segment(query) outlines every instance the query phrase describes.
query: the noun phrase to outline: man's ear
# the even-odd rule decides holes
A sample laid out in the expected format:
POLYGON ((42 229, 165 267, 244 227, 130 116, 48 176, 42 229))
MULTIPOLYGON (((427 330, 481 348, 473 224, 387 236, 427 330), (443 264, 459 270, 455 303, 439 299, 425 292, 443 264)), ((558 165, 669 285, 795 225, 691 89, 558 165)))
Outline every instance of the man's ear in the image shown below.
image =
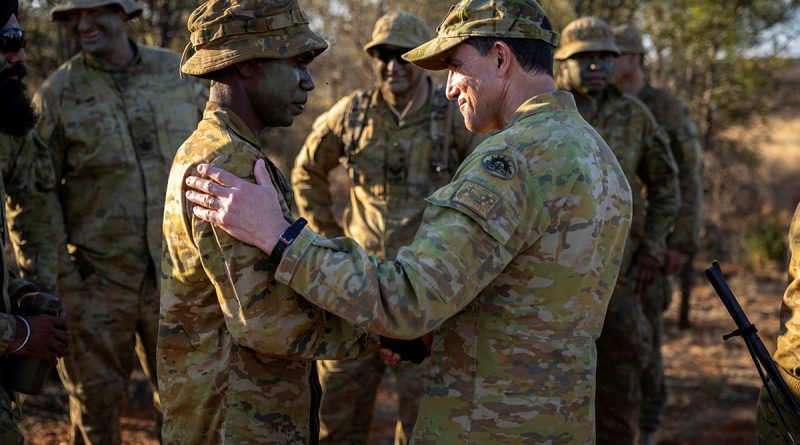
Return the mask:
POLYGON ((511 49, 506 43, 498 40, 494 43, 493 47, 496 57, 496 68, 498 76, 504 76, 509 70, 514 60, 515 60, 511 49))

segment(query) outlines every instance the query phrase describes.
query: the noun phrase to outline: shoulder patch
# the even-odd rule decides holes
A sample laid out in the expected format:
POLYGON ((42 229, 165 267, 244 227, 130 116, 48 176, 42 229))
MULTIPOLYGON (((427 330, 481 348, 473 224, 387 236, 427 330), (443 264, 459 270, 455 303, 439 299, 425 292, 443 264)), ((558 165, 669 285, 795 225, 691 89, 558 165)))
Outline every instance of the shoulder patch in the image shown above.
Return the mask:
POLYGON ((472 210, 477 214, 484 219, 488 219, 488 217, 501 198, 497 193, 482 185, 466 179, 458 188, 452 197, 452 201, 460 204, 472 210))
POLYGON ((513 161, 508 156, 501 154, 488 154, 483 157, 482 162, 484 169, 494 176, 504 179, 511 179, 516 173, 516 168, 513 161))

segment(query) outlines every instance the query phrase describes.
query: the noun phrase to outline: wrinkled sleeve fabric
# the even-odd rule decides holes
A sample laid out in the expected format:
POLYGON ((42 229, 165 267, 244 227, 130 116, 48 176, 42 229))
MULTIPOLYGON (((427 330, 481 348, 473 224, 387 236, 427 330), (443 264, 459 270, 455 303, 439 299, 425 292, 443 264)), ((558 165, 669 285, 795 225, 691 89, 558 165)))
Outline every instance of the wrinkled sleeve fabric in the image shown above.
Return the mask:
POLYGON ((40 287, 52 291, 56 288, 58 276, 58 265, 60 251, 53 241, 63 239, 63 228, 58 225, 60 208, 55 192, 55 180, 53 167, 48 153, 39 145, 34 143, 34 136, 30 132, 27 136, 13 139, 9 159, 9 165, 4 167, 4 180, 7 193, 6 205, 9 236, 13 246, 21 277, 36 284, 40 287))
MULTIPOLYGON (((202 265, 214 285, 228 330, 238 343, 261 353, 296 359, 346 359, 358 357, 376 349, 376 338, 357 327, 314 306, 286 287, 277 283, 273 278, 275 268, 267 255, 255 247, 239 242, 222 230, 192 216, 193 239, 202 255, 202 265)), ((253 166, 258 157, 244 149, 240 149, 233 155, 227 155, 209 161, 213 165, 254 182, 252 174, 253 166)))
POLYGON ((669 114, 675 118, 674 124, 668 128, 671 149, 679 171, 679 178, 681 202, 673 230, 668 240, 668 246, 686 254, 694 254, 698 249, 701 220, 701 214, 703 190, 701 170, 701 147, 698 130, 691 118, 691 114, 686 106, 676 99, 669 114))
POLYGON ((666 133, 656 123, 653 117, 643 105, 642 110, 647 114, 647 121, 643 129, 643 139, 646 146, 642 157, 638 165, 637 174, 646 189, 646 201, 647 201, 644 236, 639 247, 639 251, 650 255, 657 259, 662 260, 665 254, 667 238, 673 227, 680 203, 680 194, 677 168, 669 147, 669 142, 666 133))
MULTIPOLYGON (((477 154, 480 147, 462 165, 452 182, 431 195, 416 237, 410 245, 400 249, 396 261, 383 261, 369 256, 354 240, 346 238, 327 240, 307 230, 286 251, 277 272, 276 280, 286 283, 310 301, 337 315, 384 336, 405 339, 416 338, 436 328, 471 303, 523 248, 521 239, 537 239, 529 233, 533 224, 543 216, 534 214, 531 209, 542 209, 542 200, 535 190, 529 190, 524 169, 511 179, 504 179, 491 175, 482 166, 482 154, 477 154)), ((512 151, 499 146, 496 150, 519 165, 525 162, 512 151)))
POLYGON ((310 133, 296 159, 291 176, 291 180, 299 213, 309 221, 308 228, 327 237, 343 236, 344 232, 337 222, 331 207, 332 199, 328 177, 330 171, 339 165, 339 160, 344 154, 344 148, 341 136, 344 127, 343 123, 351 98, 347 97, 341 100, 330 109, 317 118, 310 133))
POLYGON ((788 272, 788 278, 789 284, 784 294, 783 301, 780 311, 780 334, 777 341, 777 349, 775 355, 776 362, 784 369, 795 376, 800 376, 800 204, 795 211, 788 237, 788 246, 791 254, 788 272))

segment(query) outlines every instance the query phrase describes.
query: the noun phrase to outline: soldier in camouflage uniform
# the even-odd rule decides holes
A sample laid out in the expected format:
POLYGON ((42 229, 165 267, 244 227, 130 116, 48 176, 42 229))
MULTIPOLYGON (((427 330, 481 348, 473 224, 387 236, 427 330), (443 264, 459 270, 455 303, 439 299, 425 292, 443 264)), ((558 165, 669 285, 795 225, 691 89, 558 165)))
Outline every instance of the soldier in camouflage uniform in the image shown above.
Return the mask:
MULTIPOLYGON (((363 246, 368 254, 384 259, 395 257, 399 248, 410 243, 420 223, 425 205, 425 197, 448 182, 452 174, 473 146, 475 137, 464 126, 457 109, 447 99, 443 88, 436 88, 425 71, 403 60, 400 55, 430 39, 430 31, 424 20, 410 13, 389 13, 377 21, 371 39, 363 48, 370 55, 379 85, 371 90, 359 91, 342 99, 318 119, 297 158, 292 175, 292 183, 301 215, 308 219, 310 228, 328 238, 347 235, 363 246), (348 210, 343 226, 339 226, 332 212, 328 173, 340 163, 341 158, 350 178, 348 210)), ((344 361, 322 361, 318 363, 323 393, 321 412, 321 443, 358 445, 367 443, 377 390, 386 366, 375 354, 362 360, 344 361)), ((414 424, 429 368, 429 360, 419 365, 406 362, 392 368, 398 384, 399 401, 398 414, 404 437, 395 437, 398 443, 405 442, 414 424)))
POLYGON ((280 215, 291 219, 293 202, 290 184, 266 157, 267 148, 260 145, 257 137, 265 128, 291 125, 295 116, 300 114, 314 85, 307 66, 328 44, 309 29, 307 17, 295 1, 211 0, 197 8, 189 18, 191 43, 181 67, 182 73, 212 79, 211 97, 199 126, 178 150, 169 178, 164 219, 160 336, 158 347, 158 374, 164 409, 163 439, 167 444, 190 443, 258 443, 281 444, 317 443, 318 437, 319 384, 313 359, 352 359, 377 350, 376 339, 365 331, 310 304, 285 285, 275 281, 276 263, 255 247, 238 242, 222 230, 192 216, 191 205, 184 198, 183 181, 199 162, 209 162, 246 176, 260 159, 269 166, 270 178, 281 192, 280 215))
MULTIPOLYGON (((800 356, 797 352, 800 348, 800 288, 800 203, 795 210, 788 236, 788 246, 791 254, 788 272, 789 284, 785 292, 780 310, 780 334, 777 340, 777 347, 773 357, 786 384, 797 400, 800 400, 800 356)), ((789 436, 779 414, 772 404, 766 389, 762 387, 758 402, 757 413, 757 435, 759 445, 792 445, 796 443, 789 436)), ((800 427, 788 410, 775 386, 771 386, 771 391, 782 410, 782 416, 796 439, 800 438, 800 427)))
POLYGON ((633 444, 638 432, 638 421, 641 402, 641 377, 652 351, 652 327, 643 313, 642 296, 663 265, 666 238, 672 228, 680 200, 675 162, 669 149, 668 140, 644 104, 633 97, 624 94, 608 83, 613 70, 614 58, 619 54, 610 27, 597 17, 582 17, 564 27, 561 45, 556 52, 556 59, 561 61, 561 86, 573 93, 582 116, 593 125, 615 153, 633 189, 634 214, 630 235, 626 244, 621 271, 608 310, 601 337, 598 341, 597 432, 598 444, 633 444))
POLYGON ((411 244, 399 249, 396 260, 373 258, 351 238, 326 239, 305 228, 294 238, 297 228, 274 215, 280 198, 265 180, 260 188, 207 165, 198 169, 220 182, 191 177, 189 183, 208 193, 191 192, 189 200, 206 205, 194 213, 267 252, 282 256, 275 276, 314 303, 381 335, 410 339, 434 330, 430 376, 412 436, 416 444, 517 444, 521 443, 594 444, 594 398, 595 344, 618 272, 632 211, 630 187, 612 151, 578 113, 571 95, 556 91, 552 75, 553 51, 558 39, 541 7, 532 0, 466 0, 453 7, 438 29, 438 37, 403 56, 425 69, 449 69, 447 97, 456 101, 470 131, 493 132, 463 161, 452 181, 429 196, 421 225, 411 244))
MULTIPOLYGON (((26 56, 24 48, 24 33, 17 20, 18 5, 16 0, 4 1, 0 7, 0 21, 3 25, 0 49, 3 59, 0 69, 0 98, 3 108, 0 112, 0 166, 3 171, 3 179, 10 179, 14 185, 15 198, 6 201, 4 181, 0 179, 0 203, 8 202, 8 207, 14 211, 28 210, 30 206, 45 204, 41 188, 48 184, 52 185, 52 171, 46 159, 37 157, 30 138, 26 136, 35 122, 35 115, 22 81, 25 75, 24 63, 26 56)), ((15 370, 9 368, 11 355, 42 358, 54 365, 58 356, 63 355, 68 339, 64 320, 50 315, 21 316, 11 314, 19 311, 22 301, 38 291, 34 285, 11 274, 3 256, 0 254, 0 354, 3 368, 0 373, 0 444, 21 444, 25 441, 15 422, 19 412, 15 394, 8 387, 5 378, 15 370)), ((0 205, 0 252, 3 251, 6 233, 4 206, 0 205)), ((37 268, 25 267, 27 273, 37 268)), ((42 262, 33 262, 38 267, 42 262)))
POLYGON ((642 377, 642 392, 643 400, 639 424, 641 445, 656 445, 655 432, 659 426, 665 410, 667 397, 661 348, 663 332, 663 312, 671 302, 672 288, 672 275, 683 269, 685 260, 697 251, 700 223, 700 209, 702 198, 702 182, 700 172, 700 143, 697 129, 685 104, 676 96, 665 89, 653 87, 646 79, 643 64, 645 51, 640 33, 634 28, 627 26, 614 27, 615 42, 621 53, 615 61, 613 84, 624 93, 637 97, 646 105, 669 137, 671 151, 679 170, 681 201, 674 227, 669 235, 662 268, 652 284, 642 296, 643 310, 652 326, 653 338, 651 358, 642 377))
POLYGON ((134 346, 153 389, 155 414, 161 419, 155 376, 155 353, 158 325, 158 290, 163 202, 169 166, 178 146, 189 135, 200 118, 205 92, 197 80, 182 80, 178 75, 179 55, 168 51, 136 44, 128 38, 125 21, 141 14, 142 8, 133 0, 69 0, 52 8, 52 20, 66 22, 75 31, 84 50, 63 65, 42 84, 34 99, 42 115, 36 129, 38 141, 48 150, 54 163, 62 233, 66 242, 57 246, 63 253, 58 288, 71 317, 71 350, 58 369, 70 397, 70 414, 75 442, 110 444, 120 443, 119 416, 127 401, 128 381, 133 366, 134 346))

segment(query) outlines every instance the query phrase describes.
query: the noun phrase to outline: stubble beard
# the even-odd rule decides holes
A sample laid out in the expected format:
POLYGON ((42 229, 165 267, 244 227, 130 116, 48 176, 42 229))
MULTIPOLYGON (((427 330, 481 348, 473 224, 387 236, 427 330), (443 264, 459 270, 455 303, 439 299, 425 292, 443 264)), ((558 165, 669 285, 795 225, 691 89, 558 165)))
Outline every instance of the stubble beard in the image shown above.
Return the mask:
POLYGON ((27 93, 25 84, 22 81, 27 72, 24 65, 17 65, 8 68, 0 73, 0 99, 3 105, 0 109, 0 132, 12 136, 23 136, 29 132, 34 126, 37 120, 37 115, 30 98, 27 93), (18 79, 12 79, 15 75, 18 79))

